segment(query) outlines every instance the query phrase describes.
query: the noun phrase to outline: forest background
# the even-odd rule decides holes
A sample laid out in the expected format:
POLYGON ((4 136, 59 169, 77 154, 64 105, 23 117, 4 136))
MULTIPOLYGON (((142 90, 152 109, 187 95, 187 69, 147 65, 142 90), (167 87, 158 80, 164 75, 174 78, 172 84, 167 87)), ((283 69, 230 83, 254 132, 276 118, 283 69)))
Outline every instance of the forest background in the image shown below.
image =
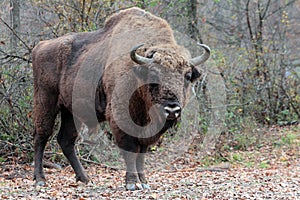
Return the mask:
MULTIPOLYGON (((215 157, 222 150, 243 149, 260 145, 260 141, 271 127, 289 126, 299 124, 300 116, 300 19, 300 0, 294 0, 181 0, 177 1, 143 0, 75 0, 29 0, 25 1, 17 0, 1 0, 0 5, 0 162, 16 162, 25 163, 32 162, 33 156, 33 124, 32 119, 33 93, 32 60, 31 56, 32 50, 39 41, 58 37, 69 32, 79 32, 92 31, 102 27, 107 17, 112 14, 126 8, 137 6, 147 10, 167 20, 171 25, 173 29, 197 42, 208 44, 212 50, 211 64, 214 70, 205 70, 206 75, 217 73, 219 82, 223 83, 226 92, 225 101, 221 106, 225 111, 221 129, 217 135, 222 135, 222 144, 213 148, 215 157)), ((199 105, 199 111, 196 123, 200 141, 209 130, 212 110, 210 99, 206 95, 206 81, 205 76, 203 80, 196 85, 196 93, 199 105)), ((51 143, 49 159, 56 162, 61 162, 61 152, 56 143, 51 143)), ((79 142, 79 152, 84 159, 95 162, 100 161, 91 152, 91 148, 81 147, 79 142)), ((294 135, 285 136, 289 139, 299 138, 299 127, 294 135)), ((102 135, 109 135, 109 131, 102 130, 102 135)), ((92 144, 86 142, 88 146, 92 144)))

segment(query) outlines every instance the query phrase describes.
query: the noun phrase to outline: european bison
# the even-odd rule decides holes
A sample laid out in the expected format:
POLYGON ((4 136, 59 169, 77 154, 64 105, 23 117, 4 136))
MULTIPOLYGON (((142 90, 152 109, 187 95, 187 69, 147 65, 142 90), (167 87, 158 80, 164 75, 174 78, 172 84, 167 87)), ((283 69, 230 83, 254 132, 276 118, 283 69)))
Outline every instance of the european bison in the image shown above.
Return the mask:
POLYGON ((175 124, 180 116, 182 109, 188 100, 190 84, 199 78, 200 74, 196 67, 207 60, 210 55, 210 49, 205 45, 199 44, 205 51, 199 57, 191 58, 189 53, 184 47, 177 45, 170 27, 166 21, 138 8, 130 8, 114 14, 107 20, 103 29, 92 32, 80 33, 73 33, 54 39, 40 42, 33 51, 34 99, 34 146, 35 156, 34 177, 36 184, 41 185, 45 184, 42 160, 46 143, 53 132, 53 128, 57 114, 61 112, 61 126, 57 138, 58 142, 76 174, 76 181, 88 182, 89 180, 80 162, 75 153, 74 144, 78 135, 77 124, 84 123, 90 128, 95 127, 98 122, 108 121, 110 125, 116 143, 120 149, 126 164, 126 190, 149 188, 144 173, 144 155, 148 146, 156 142, 164 132, 175 124))

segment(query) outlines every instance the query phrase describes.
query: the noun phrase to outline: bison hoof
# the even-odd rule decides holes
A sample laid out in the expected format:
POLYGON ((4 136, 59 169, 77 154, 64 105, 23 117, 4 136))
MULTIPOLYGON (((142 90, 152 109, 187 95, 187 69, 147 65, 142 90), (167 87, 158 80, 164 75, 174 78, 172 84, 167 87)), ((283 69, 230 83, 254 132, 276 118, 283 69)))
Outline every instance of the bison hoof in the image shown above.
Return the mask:
POLYGON ((148 184, 142 183, 143 184, 137 183, 129 183, 127 184, 126 185, 126 190, 132 191, 146 189, 150 189, 150 186, 148 184))
POLYGON ((150 189, 150 186, 148 184, 144 183, 140 184, 142 185, 143 189, 150 189))
POLYGON ((138 190, 142 190, 143 188, 141 184, 137 183, 127 183, 126 186, 126 190, 133 191, 138 190))
POLYGON ((90 178, 84 177, 76 177, 76 182, 80 182, 79 181, 85 184, 88 184, 90 180, 88 179, 90 178))
POLYGON ((44 181, 37 181, 36 183, 36 187, 37 186, 43 187, 46 186, 46 182, 44 181))

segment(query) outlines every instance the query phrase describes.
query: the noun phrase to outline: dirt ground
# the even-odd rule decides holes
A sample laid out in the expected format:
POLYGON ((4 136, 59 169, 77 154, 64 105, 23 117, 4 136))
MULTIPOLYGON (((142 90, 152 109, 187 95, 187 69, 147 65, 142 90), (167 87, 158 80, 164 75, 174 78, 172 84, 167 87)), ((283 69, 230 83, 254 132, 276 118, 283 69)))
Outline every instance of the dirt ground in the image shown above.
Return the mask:
POLYGON ((273 166, 267 169, 255 168, 245 168, 243 167, 226 169, 218 168, 188 168, 176 171, 162 171, 148 174, 151 190, 135 191, 126 191, 124 187, 124 171, 116 171, 92 165, 88 167, 88 172, 93 182, 87 185, 75 182, 74 174, 69 167, 62 170, 52 169, 46 169, 48 181, 47 186, 43 187, 35 187, 32 178, 32 167, 27 165, 12 166, 8 166, 2 174, 0 180, 0 195, 1 199, 102 199, 284 199, 300 199, 300 162, 298 160, 288 165, 279 165, 273 166))
POLYGON ((284 134, 279 137, 275 140, 267 140, 258 147, 250 147, 245 151, 236 150, 228 151, 226 155, 227 161, 217 162, 210 165, 205 164, 205 160, 198 160, 190 151, 164 169, 148 172, 148 178, 151 190, 126 191, 124 185, 124 179, 125 171, 108 168, 98 164, 85 163, 85 168, 90 177, 92 182, 87 185, 75 182, 75 176, 70 166, 65 167, 61 169, 55 168, 45 168, 45 172, 47 180, 47 185, 43 187, 36 187, 32 179, 33 168, 31 164, 20 164, 0 163, 0 199, 77 199, 81 200, 90 199, 197 199, 283 199, 300 199, 300 133, 297 131, 292 133, 284 134))

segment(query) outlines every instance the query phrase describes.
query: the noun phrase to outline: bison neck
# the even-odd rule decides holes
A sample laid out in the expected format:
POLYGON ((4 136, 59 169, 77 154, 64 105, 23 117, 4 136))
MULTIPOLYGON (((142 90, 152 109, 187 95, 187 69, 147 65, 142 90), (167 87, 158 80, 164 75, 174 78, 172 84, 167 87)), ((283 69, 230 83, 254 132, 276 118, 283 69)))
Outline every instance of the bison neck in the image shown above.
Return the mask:
POLYGON ((157 130, 153 132, 147 132, 147 131, 140 133, 140 137, 137 138, 140 144, 142 145, 146 145, 147 146, 157 142, 161 135, 167 131, 170 128, 176 124, 176 121, 162 121, 161 116, 158 111, 154 114, 158 116, 156 117, 152 117, 152 119, 150 119, 149 110, 151 108, 152 104, 150 100, 144 96, 138 95, 139 94, 134 94, 130 100, 129 108, 130 112, 130 116, 134 123, 142 127, 150 126, 149 125, 150 123, 155 124, 159 127, 161 127, 157 132, 157 130))
POLYGON ((150 122, 150 117, 148 113, 148 112, 150 105, 149 106, 150 102, 146 100, 148 99, 142 98, 144 97, 140 95, 139 91, 138 91, 134 93, 130 99, 129 104, 129 106, 130 116, 134 123, 138 125, 143 127, 148 125, 150 122))
POLYGON ((157 142, 159 140, 160 136, 164 134, 169 128, 173 127, 176 123, 176 121, 166 121, 166 123, 165 123, 163 128, 157 133, 150 137, 146 138, 138 138, 139 143, 142 145, 148 146, 153 144, 157 142))

